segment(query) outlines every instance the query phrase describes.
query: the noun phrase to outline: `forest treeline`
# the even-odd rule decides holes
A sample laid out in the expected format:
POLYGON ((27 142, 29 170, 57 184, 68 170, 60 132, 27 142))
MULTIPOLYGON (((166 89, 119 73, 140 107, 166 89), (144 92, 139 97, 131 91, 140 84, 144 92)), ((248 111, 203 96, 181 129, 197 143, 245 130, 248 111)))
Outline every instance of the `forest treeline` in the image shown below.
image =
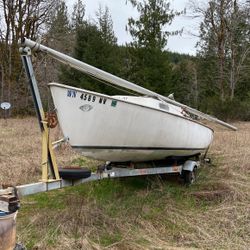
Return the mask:
MULTIPOLYGON (((168 32, 169 27, 176 16, 185 15, 187 11, 178 12, 170 8, 170 1, 160 0, 126 0, 124 4, 131 4, 138 12, 138 18, 129 18, 125 28, 132 37, 132 42, 122 45, 118 45, 110 12, 107 6, 101 6, 96 11, 96 16, 89 18, 85 16, 85 4, 83 0, 77 0, 74 5, 73 11, 69 12, 66 2, 62 0, 35 0, 31 1, 13 0, 0 0, 0 102, 8 101, 12 104, 11 115, 24 115, 34 113, 33 103, 21 63, 18 41, 24 37, 39 41, 46 45, 106 71, 164 95, 174 94, 176 100, 226 120, 250 120, 250 1, 228 0, 194 1, 190 0, 188 7, 188 11, 193 18, 198 17, 201 21, 199 31, 199 39, 196 56, 185 55, 168 51, 166 49, 169 36, 182 34, 181 30, 168 32)), ((38 54, 33 60, 36 73, 44 103, 47 108, 51 108, 51 102, 46 84, 51 81, 55 81, 108 94, 129 94, 121 90, 100 82, 66 66, 61 65, 46 55, 38 54)))

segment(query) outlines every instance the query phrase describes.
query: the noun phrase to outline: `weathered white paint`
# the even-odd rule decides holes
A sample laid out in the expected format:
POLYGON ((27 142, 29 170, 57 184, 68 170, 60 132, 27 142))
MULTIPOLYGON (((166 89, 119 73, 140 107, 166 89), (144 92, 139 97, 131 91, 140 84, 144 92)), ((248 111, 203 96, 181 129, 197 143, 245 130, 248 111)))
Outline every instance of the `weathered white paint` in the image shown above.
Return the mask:
POLYGON ((167 104, 156 99, 148 97, 114 96, 109 96, 77 88, 51 82, 50 86, 60 125, 62 129, 64 136, 69 138, 69 142, 72 147, 80 151, 85 156, 101 160, 122 162, 123 161, 142 161, 163 159, 169 156, 186 156, 204 152, 211 142, 213 137, 213 131, 209 128, 197 122, 183 116, 181 112, 182 109, 171 104, 167 104), (86 101, 84 99, 86 93, 86 101))

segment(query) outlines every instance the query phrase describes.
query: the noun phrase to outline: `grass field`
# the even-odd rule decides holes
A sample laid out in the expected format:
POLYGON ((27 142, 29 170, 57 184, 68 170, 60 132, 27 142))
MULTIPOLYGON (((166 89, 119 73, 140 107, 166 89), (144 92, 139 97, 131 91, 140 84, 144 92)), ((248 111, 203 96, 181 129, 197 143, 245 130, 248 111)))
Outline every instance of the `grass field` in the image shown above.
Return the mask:
MULTIPOLYGON (((233 132, 219 128, 216 129, 215 139, 209 153, 213 164, 204 166, 199 170, 197 182, 188 188, 182 185, 175 179, 164 180, 159 177, 129 178, 117 180, 106 180, 66 189, 31 196, 23 198, 21 202, 22 206, 18 216, 18 241, 24 243, 28 249, 59 249, 119 249, 123 250, 150 249, 249 249, 250 241, 250 123, 235 123, 239 127, 239 132, 233 132)), ((40 177, 41 145, 40 134, 38 124, 35 118, 0 120, 0 183, 12 185, 37 181, 40 177)), ((96 162, 80 158, 67 146, 62 146, 56 153, 59 164, 63 166, 79 162, 90 167, 96 166, 96 162)), ((60 137, 59 128, 50 132, 54 138, 60 137)))

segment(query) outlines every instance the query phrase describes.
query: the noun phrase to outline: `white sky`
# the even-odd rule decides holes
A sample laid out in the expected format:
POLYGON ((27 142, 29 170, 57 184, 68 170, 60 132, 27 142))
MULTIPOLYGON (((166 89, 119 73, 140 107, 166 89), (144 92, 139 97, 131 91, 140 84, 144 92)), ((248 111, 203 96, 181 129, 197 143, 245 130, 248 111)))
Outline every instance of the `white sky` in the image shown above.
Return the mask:
MULTIPOLYGON (((124 44, 131 41, 132 39, 128 32, 125 31, 125 27, 127 23, 129 17, 134 17, 138 16, 137 11, 129 4, 126 5, 126 0, 84 0, 86 10, 85 17, 89 19, 95 18, 95 14, 98 9, 100 4, 104 7, 108 6, 110 13, 112 17, 115 35, 117 36, 119 44, 124 44)), ((192 34, 198 35, 199 31, 199 21, 191 18, 186 16, 182 16, 176 17, 171 26, 167 27, 166 26, 167 30, 179 30, 183 28, 183 32, 182 36, 174 36, 170 37, 168 42, 167 49, 171 51, 175 51, 181 53, 191 54, 195 54, 196 50, 195 46, 198 40, 198 38, 192 34)), ((188 0, 171 0, 171 8, 175 10, 180 11, 187 7, 188 0)), ((72 8, 74 1, 67 0, 69 7, 69 12, 72 8)))

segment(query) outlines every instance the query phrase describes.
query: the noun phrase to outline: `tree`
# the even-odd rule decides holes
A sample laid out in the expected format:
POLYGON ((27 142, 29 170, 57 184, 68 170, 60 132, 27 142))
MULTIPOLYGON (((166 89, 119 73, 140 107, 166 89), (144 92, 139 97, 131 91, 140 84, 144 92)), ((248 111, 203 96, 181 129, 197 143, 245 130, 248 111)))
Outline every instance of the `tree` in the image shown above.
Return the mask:
POLYGON ((249 18, 249 13, 247 13, 237 0, 210 0, 207 8, 198 7, 196 1, 193 5, 194 10, 203 16, 203 20, 200 26, 200 40, 199 44, 200 50, 198 55, 217 66, 213 70, 214 79, 210 82, 216 82, 219 89, 221 102, 223 102, 228 98, 233 99, 236 87, 241 74, 242 74, 242 65, 245 61, 248 53, 249 41, 247 36, 249 25, 247 29, 247 18, 249 18))
MULTIPOLYGON (((42 37, 43 41, 47 46, 66 54, 71 54, 73 49, 72 32, 69 19, 68 14, 67 6, 64 0, 57 0, 55 7, 55 11, 51 14, 50 18, 46 23, 46 31, 42 37)), ((38 79, 41 97, 46 107, 52 101, 49 101, 50 95, 48 95, 48 90, 47 86, 48 82, 53 82, 58 81, 58 75, 62 66, 61 64, 55 63, 55 59, 52 58, 43 53, 41 53, 36 56, 36 60, 39 62, 36 68, 36 78, 38 79)))
POLYGON ((98 12, 96 13, 98 25, 98 28, 101 33, 101 35, 103 42, 114 46, 115 45, 117 44, 117 39, 114 33, 113 26, 113 22, 107 6, 103 9, 101 5, 100 4, 98 12))
MULTIPOLYGON (((229 85, 231 93, 230 98, 232 101, 235 95, 235 90, 241 78, 244 73, 243 65, 247 62, 247 58, 250 54, 249 27, 250 29, 249 20, 250 16, 249 7, 247 11, 239 6, 237 1, 234 0, 232 4, 232 10, 230 14, 230 18, 227 27, 229 39, 229 43, 228 47, 229 53, 229 72, 230 76, 229 81, 229 85)), ((249 69, 248 72, 249 74, 249 69)))
MULTIPOLYGON (((89 21, 85 21, 80 25, 78 27, 76 31, 76 37, 73 56, 77 59, 85 62, 98 68, 114 74, 116 74, 118 70, 117 55, 116 53, 117 49, 116 38, 114 34, 112 20, 107 7, 103 10, 100 6, 97 16, 97 23, 92 23, 89 21)), ((80 87, 99 92, 110 94, 114 93, 114 90, 109 88, 102 83, 94 79, 84 75, 72 69, 65 69, 65 66, 61 72, 60 79, 63 81, 72 85, 80 87)))
MULTIPOLYGON (((128 29, 131 35, 134 40, 134 45, 141 47, 163 50, 167 44, 168 36, 174 33, 173 32, 165 31, 165 26, 171 24, 175 16, 181 14, 170 9, 170 2, 162 0, 146 0, 142 1, 132 0, 128 0, 131 2, 132 6, 136 8, 140 15, 138 20, 133 18, 129 18, 128 23, 128 29)), ((176 30, 175 34, 179 33, 176 30)))
POLYGON ((231 118, 249 119, 249 114, 244 110, 249 110, 250 106, 249 100, 250 92, 249 75, 250 65, 250 61, 248 56, 250 51, 249 26, 250 11, 246 1, 230 0, 210 0, 207 5, 200 5, 194 0, 192 6, 195 16, 199 16, 203 18, 200 27, 200 40, 198 44, 198 62, 197 67, 199 91, 199 105, 203 111, 213 113, 223 119, 231 118))
MULTIPOLYGON (((142 1, 130 0, 131 4, 139 11, 139 19, 129 18, 128 23, 128 29, 133 39, 129 49, 131 58, 130 75, 130 80, 131 80, 145 87, 162 94, 168 94, 171 88, 171 69, 167 55, 164 51, 168 38, 172 33, 165 30, 165 25, 170 25, 175 16, 180 14, 170 9, 170 2, 162 0, 152 0, 142 1)), ((178 34, 176 30, 175 34, 178 34)))
POLYGON ((78 1, 74 4, 73 9, 72 18, 71 23, 72 21, 72 27, 75 32, 76 32, 76 31, 79 26, 83 25, 84 21, 85 10, 85 6, 82 1, 83 0, 76 0, 78 1))
POLYGON ((28 103, 28 96, 29 96, 26 85, 22 79, 22 66, 20 60, 18 41, 23 39, 25 37, 36 40, 43 31, 44 27, 55 7, 56 0, 51 0, 47 1, 43 0, 26 1, 20 0, 0 0, 0 12, 2 15, 0 20, 1 24, 0 29, 0 54, 1 94, 2 101, 4 100, 12 103, 15 111, 21 107, 25 109, 28 103))
POLYGON ((217 56, 218 74, 218 80, 217 80, 220 90, 221 101, 224 101, 225 97, 225 57, 226 59, 225 50, 227 36, 226 31, 226 10, 228 6, 230 0, 215 0, 209 2, 209 7, 205 13, 204 20, 201 24, 201 31, 202 35, 205 39, 209 39, 207 43, 211 42, 213 43, 208 45, 216 49, 217 56), (213 36, 206 38, 207 34, 213 36))
POLYGON ((176 93, 175 98, 179 101, 193 107, 198 108, 198 100, 199 94, 197 70, 196 60, 193 58, 186 59, 183 56, 183 60, 182 60, 177 64, 173 66, 173 71, 172 84, 171 89, 173 93, 176 93))
POLYGON ((45 36, 48 43, 48 46, 53 47, 53 48, 65 53, 69 53, 71 49, 72 40, 71 35, 72 37, 72 33, 68 16, 68 13, 67 6, 64 0, 59 0, 56 5, 56 9, 52 16, 50 21, 47 25, 48 30, 45 36))

